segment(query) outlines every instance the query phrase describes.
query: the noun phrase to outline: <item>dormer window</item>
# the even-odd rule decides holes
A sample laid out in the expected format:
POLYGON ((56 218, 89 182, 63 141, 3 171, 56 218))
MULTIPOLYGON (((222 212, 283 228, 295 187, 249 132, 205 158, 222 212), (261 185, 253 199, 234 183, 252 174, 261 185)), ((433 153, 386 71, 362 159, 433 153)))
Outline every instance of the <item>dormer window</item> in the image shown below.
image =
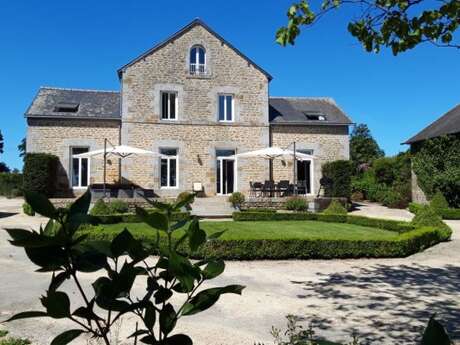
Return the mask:
POLYGON ((55 106, 54 111, 57 112, 75 113, 78 111, 79 107, 79 103, 65 103, 61 102, 63 103, 59 103, 55 106))
POLYGON ((190 66, 189 70, 191 75, 205 75, 206 73, 206 52, 203 46, 193 46, 190 51, 190 66))
POLYGON ((309 121, 326 121, 327 119, 325 115, 323 113, 319 112, 304 112, 304 114, 309 121))

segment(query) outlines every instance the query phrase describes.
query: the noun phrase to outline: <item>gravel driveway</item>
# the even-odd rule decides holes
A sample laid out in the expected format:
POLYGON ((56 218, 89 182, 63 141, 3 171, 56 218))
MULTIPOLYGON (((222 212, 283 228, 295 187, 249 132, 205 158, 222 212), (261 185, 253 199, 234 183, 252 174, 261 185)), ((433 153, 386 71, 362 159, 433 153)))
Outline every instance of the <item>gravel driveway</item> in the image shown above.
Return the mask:
MULTIPOLYGON (((272 343, 269 333, 271 326, 282 327, 285 323, 284 315, 291 313, 303 317, 306 322, 313 322, 318 333, 337 341, 349 341, 351 333, 355 331, 375 344, 415 344, 418 336, 430 315, 435 312, 444 322, 455 339, 460 340, 460 221, 447 222, 454 230, 453 240, 436 246, 424 252, 402 259, 386 259, 278 261, 228 262, 226 272, 215 281, 216 285, 235 283, 246 285, 243 296, 226 295, 211 309, 201 314, 180 320, 178 330, 189 333, 197 345, 250 345, 263 340, 267 345, 272 343)), ((7 243, 7 234, 0 230, 0 320, 20 311, 42 309, 37 297, 46 290, 49 279, 47 274, 34 273, 34 268, 27 260, 23 252, 7 243)), ((36 344, 48 344, 54 336, 70 326, 64 321, 33 319, 14 322, 7 325, 12 334, 29 337, 36 344)), ((38 217, 30 217, 17 213, 23 201, 0 199, 0 227, 37 227, 43 219, 38 217)), ((355 213, 399 219, 406 219, 412 217, 407 211, 391 210, 373 204, 363 204, 355 213)), ((78 297, 72 286, 65 285, 74 306, 78 297)), ((124 319, 121 329, 121 339, 131 324, 132 319, 124 319)), ((84 275, 83 280, 87 284, 92 276, 84 275)), ((143 289, 140 283, 135 289, 143 289)))

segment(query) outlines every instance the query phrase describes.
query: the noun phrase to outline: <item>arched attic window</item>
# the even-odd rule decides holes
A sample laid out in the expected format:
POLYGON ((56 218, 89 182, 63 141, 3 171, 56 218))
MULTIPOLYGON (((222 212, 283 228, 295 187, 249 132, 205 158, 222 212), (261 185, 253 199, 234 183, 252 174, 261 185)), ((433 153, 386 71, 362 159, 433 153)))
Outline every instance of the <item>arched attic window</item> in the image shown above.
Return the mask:
POLYGON ((190 74, 193 75, 202 75, 206 74, 206 53, 205 48, 199 45, 196 45, 191 48, 190 53, 190 74))

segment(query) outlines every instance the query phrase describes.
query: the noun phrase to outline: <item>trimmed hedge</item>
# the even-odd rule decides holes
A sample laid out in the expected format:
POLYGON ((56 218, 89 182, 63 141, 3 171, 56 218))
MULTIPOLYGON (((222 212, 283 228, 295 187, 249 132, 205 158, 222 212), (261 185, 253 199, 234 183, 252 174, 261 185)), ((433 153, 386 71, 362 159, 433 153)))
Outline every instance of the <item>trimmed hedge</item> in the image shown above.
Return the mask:
MULTIPOLYGON (((196 252, 189 253, 185 244, 179 245, 179 252, 187 253, 194 258, 209 258, 213 257, 230 260, 291 259, 330 259, 334 258, 391 257, 405 257, 418 252, 426 248, 450 238, 451 232, 449 228, 440 228, 426 227, 409 231, 399 235, 397 239, 391 240, 365 240, 361 241, 351 240, 330 240, 314 239, 298 240, 217 240, 209 241, 196 252)), ((113 234, 104 233, 102 228, 101 232, 89 231, 83 233, 88 234, 90 240, 110 240, 113 234)), ((147 245, 154 239, 141 236, 139 238, 145 241, 147 245)), ((166 245, 165 236, 160 236, 160 245, 166 245)))
MULTIPOLYGON (((138 223, 143 221, 135 214, 131 213, 126 213, 124 214, 102 215, 90 215, 90 221, 92 225, 106 224, 129 223, 138 223)), ((183 220, 188 219, 190 213, 186 212, 179 212, 172 215, 172 221, 179 221, 183 220)), ((151 212, 157 212, 155 211, 148 211, 151 212)))
POLYGON ((323 177, 332 182, 325 185, 325 189, 324 194, 328 197, 345 197, 349 199, 351 195, 351 189, 352 163, 346 160, 339 160, 331 162, 325 163, 322 167, 322 171, 323 177))
POLYGON ((326 222, 345 223, 369 227, 373 227, 386 230, 402 233, 414 230, 414 226, 407 222, 404 222, 393 220, 363 217, 365 216, 329 214, 303 212, 287 213, 256 212, 245 211, 247 212, 233 212, 233 219, 236 221, 284 221, 288 220, 297 221, 303 221, 308 220, 326 222))
POLYGON ((57 171, 58 157, 50 154, 40 153, 29 153, 25 156, 23 172, 23 191, 34 191, 48 196, 49 197, 53 196, 56 190, 57 171))
MULTIPOLYGON (((447 208, 443 209, 436 209, 436 212, 443 218, 441 219, 450 220, 460 220, 460 208, 447 208)), ((424 205, 416 203, 410 203, 408 207, 408 208, 410 212, 415 214, 419 211, 424 207, 424 205)))

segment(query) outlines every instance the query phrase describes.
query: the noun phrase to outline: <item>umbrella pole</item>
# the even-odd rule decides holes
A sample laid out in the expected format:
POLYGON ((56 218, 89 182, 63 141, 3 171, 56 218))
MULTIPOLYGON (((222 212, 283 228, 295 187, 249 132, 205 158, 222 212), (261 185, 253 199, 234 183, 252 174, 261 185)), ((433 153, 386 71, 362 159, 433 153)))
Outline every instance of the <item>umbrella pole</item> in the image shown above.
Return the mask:
POLYGON ((103 176, 103 191, 104 199, 106 196, 106 158, 107 152, 106 154, 107 144, 107 138, 104 138, 104 159, 103 176))
POLYGON ((296 172, 296 142, 293 142, 293 175, 294 191, 294 195, 297 195, 297 189, 296 172))

